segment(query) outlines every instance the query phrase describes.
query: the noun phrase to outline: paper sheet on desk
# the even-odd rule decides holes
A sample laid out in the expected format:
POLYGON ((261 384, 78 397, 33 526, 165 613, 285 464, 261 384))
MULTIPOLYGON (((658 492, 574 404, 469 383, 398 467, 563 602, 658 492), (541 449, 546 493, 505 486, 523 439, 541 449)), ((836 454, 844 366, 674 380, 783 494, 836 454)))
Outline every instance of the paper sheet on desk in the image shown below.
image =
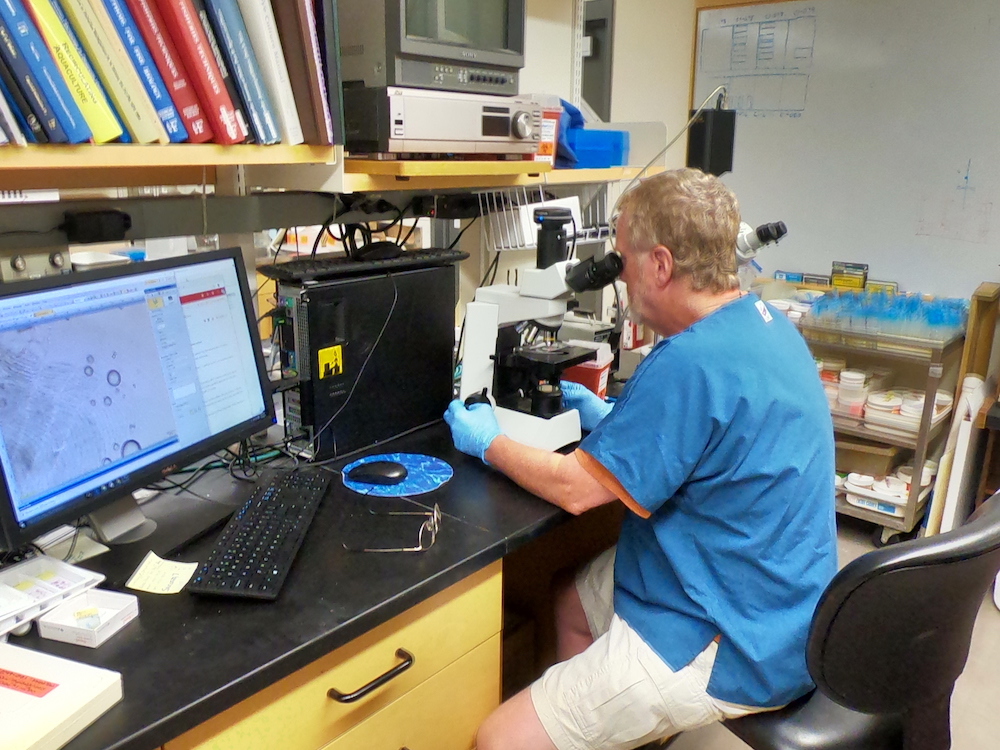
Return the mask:
POLYGON ((174 562, 160 558, 150 550, 125 585, 129 588, 150 593, 165 594, 175 594, 180 592, 191 578, 198 566, 198 562, 188 563, 174 562))

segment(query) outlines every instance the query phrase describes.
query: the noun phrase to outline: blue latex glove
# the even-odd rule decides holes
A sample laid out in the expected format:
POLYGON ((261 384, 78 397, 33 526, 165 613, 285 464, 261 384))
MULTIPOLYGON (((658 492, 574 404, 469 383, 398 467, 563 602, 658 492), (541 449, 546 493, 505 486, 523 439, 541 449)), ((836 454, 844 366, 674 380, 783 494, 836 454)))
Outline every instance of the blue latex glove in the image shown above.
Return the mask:
POLYGON ((454 444, 459 451, 478 458, 486 464, 485 454, 493 440, 501 434, 492 406, 485 403, 477 403, 468 408, 461 399, 455 399, 450 404, 444 415, 444 420, 450 427, 454 444))
POLYGON ((563 406, 570 409, 576 409, 580 412, 581 427, 588 432, 594 430, 599 423, 612 409, 612 405, 603 400, 582 384, 570 381, 559 381, 563 394, 563 406))

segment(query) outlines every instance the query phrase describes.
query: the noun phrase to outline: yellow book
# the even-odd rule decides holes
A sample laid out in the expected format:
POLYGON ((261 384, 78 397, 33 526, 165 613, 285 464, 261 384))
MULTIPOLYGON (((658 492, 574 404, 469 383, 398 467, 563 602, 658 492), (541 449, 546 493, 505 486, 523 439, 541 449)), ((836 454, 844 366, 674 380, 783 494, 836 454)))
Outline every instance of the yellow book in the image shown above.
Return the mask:
POLYGON ((169 138, 148 95, 119 38, 101 0, 61 0, 63 9, 74 28, 90 60, 130 133, 136 143, 169 143, 169 138))
POLYGON ((25 0, 31 11, 41 34, 68 85, 71 94, 79 107, 96 143, 104 143, 115 140, 122 135, 122 131, 103 93, 54 10, 49 0, 25 0))

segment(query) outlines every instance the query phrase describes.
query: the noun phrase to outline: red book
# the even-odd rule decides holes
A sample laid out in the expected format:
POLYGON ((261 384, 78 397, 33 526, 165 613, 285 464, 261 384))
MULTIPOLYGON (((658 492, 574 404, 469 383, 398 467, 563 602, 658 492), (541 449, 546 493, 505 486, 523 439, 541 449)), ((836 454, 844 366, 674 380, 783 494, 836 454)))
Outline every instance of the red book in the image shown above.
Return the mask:
POLYGON ((168 88, 170 95, 188 133, 190 143, 203 143, 213 140, 213 131, 207 119, 184 66, 169 34, 164 31, 162 18, 150 0, 125 0, 155 63, 168 88))
POLYGON ((196 11, 190 0, 150 0, 159 11, 165 28, 175 44, 178 54, 188 72, 198 98, 203 105, 216 142, 225 145, 240 143, 246 139, 247 133, 237 118, 231 97, 228 92, 196 11))

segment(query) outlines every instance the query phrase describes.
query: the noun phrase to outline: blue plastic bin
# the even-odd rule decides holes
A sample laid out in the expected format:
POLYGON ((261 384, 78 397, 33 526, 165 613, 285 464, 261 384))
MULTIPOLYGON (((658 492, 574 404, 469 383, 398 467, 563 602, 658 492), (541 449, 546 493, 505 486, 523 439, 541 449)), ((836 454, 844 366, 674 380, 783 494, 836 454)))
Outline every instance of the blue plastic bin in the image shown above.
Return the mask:
POLYGON ((617 166, 625 166, 628 162, 629 144, 629 133, 625 131, 603 130, 571 129, 567 132, 567 142, 579 159, 573 168, 605 168, 617 166))

